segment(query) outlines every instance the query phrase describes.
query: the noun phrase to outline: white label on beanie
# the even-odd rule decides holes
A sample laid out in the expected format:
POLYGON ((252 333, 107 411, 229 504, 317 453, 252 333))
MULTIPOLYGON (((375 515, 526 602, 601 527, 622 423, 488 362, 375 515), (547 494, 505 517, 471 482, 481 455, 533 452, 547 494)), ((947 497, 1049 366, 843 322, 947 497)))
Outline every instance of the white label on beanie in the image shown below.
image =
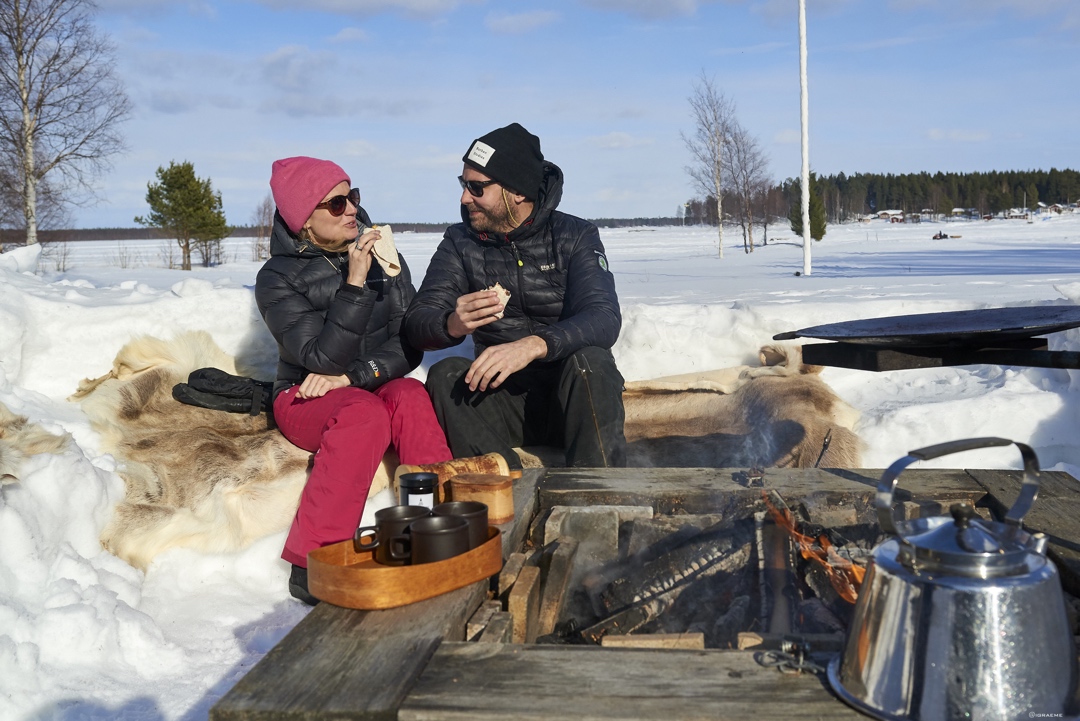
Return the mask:
POLYGON ((496 149, 476 139, 467 157, 467 159, 482 167, 485 167, 496 149))

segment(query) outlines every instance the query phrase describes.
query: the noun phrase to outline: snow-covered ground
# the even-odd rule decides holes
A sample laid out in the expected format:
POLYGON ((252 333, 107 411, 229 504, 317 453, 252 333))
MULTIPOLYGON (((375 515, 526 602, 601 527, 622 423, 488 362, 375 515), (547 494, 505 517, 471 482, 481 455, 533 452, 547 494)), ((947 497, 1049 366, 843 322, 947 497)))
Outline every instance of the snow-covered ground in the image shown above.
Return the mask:
MULTIPOLYGON (((0 403, 56 433, 69 432, 75 441, 66 453, 28 458, 17 482, 0 488, 0 719, 205 719, 210 706, 308 611, 286 593, 287 564, 277 558, 285 534, 268 537, 236 554, 209 555, 180 550, 161 555, 144 575, 101 549, 97 538, 124 486, 79 407, 66 401, 81 379, 106 373, 118 348, 138 333, 167 337, 181 330, 205 329, 251 372, 270 378, 276 351, 253 303, 252 287, 259 264, 251 261, 250 240, 229 240, 223 266, 186 272, 162 269, 162 241, 74 243, 35 262, 32 249, 0 254, 0 403)), ((890 225, 881 221, 830 228, 824 240, 813 245, 812 276, 795 276, 803 267, 802 247, 785 227, 770 228, 778 238, 745 256, 737 228, 725 230, 725 259, 718 259, 715 229, 691 227, 602 230, 624 311, 624 326, 614 353, 628 381, 753 362, 758 348, 778 333, 828 322, 902 314, 1006 306, 1076 303, 1080 296, 1080 214, 1042 220, 890 225), (931 240, 941 228, 957 238, 931 240)), ((822 377, 863 414, 857 430, 866 443, 864 466, 881 468, 915 448, 949 439, 994 435, 1027 442, 1037 450, 1043 466, 1080 475, 1080 398, 1072 371, 979 366, 876 373, 827 368, 822 377)), ((398 234, 398 244, 418 283, 440 235, 398 234)), ((1012 447, 980 451, 964 461, 970 467, 1017 467, 1019 456, 1012 447)), ((1080 330, 1052 335, 1050 349, 1080 350, 1080 330)), ((958 463, 950 456, 933 463, 946 467, 958 463)))

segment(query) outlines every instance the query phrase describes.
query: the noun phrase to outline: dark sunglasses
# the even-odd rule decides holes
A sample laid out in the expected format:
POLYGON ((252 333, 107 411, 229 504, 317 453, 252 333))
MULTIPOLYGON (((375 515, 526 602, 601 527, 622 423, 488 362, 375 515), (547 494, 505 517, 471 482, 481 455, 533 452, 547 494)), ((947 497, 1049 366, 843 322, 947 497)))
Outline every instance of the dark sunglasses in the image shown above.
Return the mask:
POLYGON ((337 217, 342 215, 347 209, 347 203, 351 203, 355 207, 359 207, 360 199, 360 192, 358 188, 352 188, 347 195, 338 195, 331 198, 316 205, 314 209, 327 209, 333 217, 337 217))
POLYGON ((458 176, 459 182, 463 190, 467 190, 473 197, 482 197, 486 187, 498 182, 494 180, 481 181, 475 180, 465 180, 463 176, 458 176))

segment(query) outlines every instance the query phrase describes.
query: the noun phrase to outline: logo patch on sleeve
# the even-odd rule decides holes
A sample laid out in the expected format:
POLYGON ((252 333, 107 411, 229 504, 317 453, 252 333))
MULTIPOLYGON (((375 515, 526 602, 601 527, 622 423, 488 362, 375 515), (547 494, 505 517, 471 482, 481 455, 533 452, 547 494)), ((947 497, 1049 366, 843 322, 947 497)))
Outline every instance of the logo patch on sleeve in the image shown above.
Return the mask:
POLYGON ((467 156, 468 160, 482 167, 485 167, 496 149, 476 139, 467 156))
POLYGON ((595 255, 596 253, 598 263, 602 270, 610 272, 609 269, 608 262, 605 255, 599 251, 594 251, 595 255))
POLYGON ((374 361, 368 360, 369 365, 373 371, 375 378, 380 378, 380 372, 378 367, 374 361))

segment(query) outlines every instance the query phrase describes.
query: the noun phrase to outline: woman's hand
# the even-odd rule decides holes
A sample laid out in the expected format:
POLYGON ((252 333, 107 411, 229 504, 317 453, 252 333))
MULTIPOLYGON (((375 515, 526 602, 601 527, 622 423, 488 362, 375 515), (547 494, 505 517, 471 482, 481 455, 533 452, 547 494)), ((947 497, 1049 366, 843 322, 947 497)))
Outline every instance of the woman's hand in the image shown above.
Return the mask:
POLYGON ((349 386, 351 383, 347 375, 331 376, 312 373, 307 376, 302 383, 296 394, 298 398, 305 399, 315 398, 323 396, 330 391, 334 389, 349 386))
POLYGON ((371 228, 349 245, 349 269, 346 281, 349 285, 363 287, 372 263, 372 249, 376 241, 382 237, 377 229, 371 228))

